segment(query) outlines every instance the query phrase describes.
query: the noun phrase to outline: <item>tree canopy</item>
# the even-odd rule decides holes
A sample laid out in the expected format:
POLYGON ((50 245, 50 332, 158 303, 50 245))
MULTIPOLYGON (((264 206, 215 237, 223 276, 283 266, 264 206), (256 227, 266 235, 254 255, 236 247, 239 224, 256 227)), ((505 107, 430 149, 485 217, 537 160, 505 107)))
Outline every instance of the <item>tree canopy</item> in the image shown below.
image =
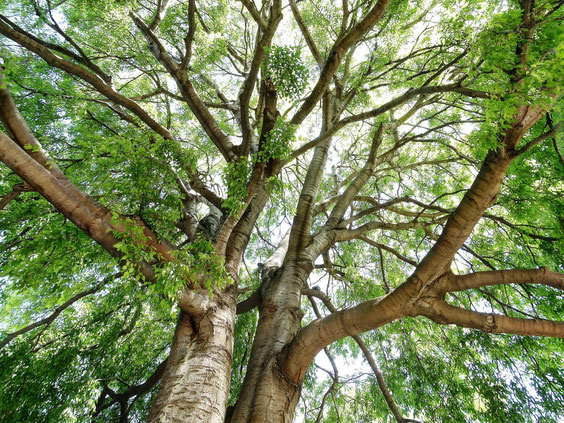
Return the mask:
POLYGON ((1 0, 0 5, 0 177, 0 420, 14 422, 198 421, 207 422, 560 422, 564 411, 564 142, 563 130, 564 1, 558 0, 391 0, 217 0, 1 0))

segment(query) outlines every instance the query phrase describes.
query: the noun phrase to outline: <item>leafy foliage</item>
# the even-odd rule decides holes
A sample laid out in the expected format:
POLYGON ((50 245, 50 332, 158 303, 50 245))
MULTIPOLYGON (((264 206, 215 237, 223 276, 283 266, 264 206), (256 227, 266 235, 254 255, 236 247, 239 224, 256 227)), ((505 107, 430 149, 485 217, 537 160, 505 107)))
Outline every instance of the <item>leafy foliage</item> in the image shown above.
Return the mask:
MULTIPOLYGON (((376 2, 296 1, 308 33, 304 35, 288 7, 271 42, 264 38, 251 13, 237 1, 198 1, 194 24, 189 22, 189 1, 170 2, 153 33, 180 67, 192 24, 195 29, 191 59, 184 72, 214 122, 205 131, 201 114, 153 52, 129 14, 134 11, 149 27, 156 16, 155 1, 0 1, 4 24, 43 40, 52 53, 101 78, 113 77, 105 86, 137 105, 164 130, 158 135, 137 115, 81 79, 51 65, 4 36, 0 45, 6 83, 26 123, 71 183, 113 212, 111 233, 117 238, 116 260, 6 166, 0 164, 0 201, 17 193, 0 211, 0 342, 10 341, 0 349, 0 421, 58 422, 119 420, 122 411, 103 392, 121 393, 146 381, 169 353, 181 290, 202 288, 213 298, 226 289, 239 288, 241 301, 261 286, 261 270, 294 220, 298 203, 305 198, 313 205, 311 237, 319 233, 339 198, 361 173, 372 150, 376 158, 369 178, 354 198, 336 228, 345 231, 378 224, 360 236, 332 244, 310 264, 314 269, 308 280, 342 309, 373 300, 399 288, 431 249, 474 179, 487 153, 500 147, 520 105, 549 111, 524 136, 517 148, 535 144, 511 163, 497 197, 452 262, 456 274, 496 269, 547 268, 564 273, 564 134, 561 129, 538 143, 534 141, 563 121, 564 37, 562 1, 534 1, 532 31, 517 1, 392 1, 382 18, 345 53, 329 83, 331 116, 316 106, 300 126, 290 123, 324 69, 332 46, 367 15, 376 2), (265 205, 251 228, 239 269, 238 281, 227 274, 225 256, 216 254, 216 233, 206 219, 218 211, 217 227, 241 213, 256 169, 264 173, 265 205), (276 122, 257 147, 264 104, 262 82, 278 95, 276 122), (236 146, 248 135, 250 145, 220 154, 211 127, 236 146), (172 248, 168 262, 151 247, 146 229, 172 248), (242 88, 254 71, 259 76, 252 82, 246 111, 249 126, 243 129, 242 88), (138 264, 150 263, 156 277, 144 282, 138 264), (264 41, 265 60, 254 64, 254 49, 264 41), (380 125, 385 128, 376 150, 372 142, 380 125), (467 88, 466 92, 431 89, 452 85, 467 88), (306 179, 320 189, 302 192, 306 179), (316 151, 326 151, 325 160, 313 160, 316 151), (309 170, 322 161, 318 174, 310 177, 309 170), (517 53, 528 45, 525 64, 517 53), (423 86, 428 93, 410 95, 423 86), (53 320, 31 327, 57 313, 53 320)), ((362 335, 403 417, 429 422, 558 422, 564 414, 564 347, 561 340, 528 336, 492 335, 460 327, 442 326, 421 317, 401 319, 362 335)), ((338 371, 321 355, 307 372, 295 421, 392 422, 394 417, 371 368, 364 364, 362 351, 351 338, 343 338, 326 348, 338 371)), ((561 291, 544 285, 509 284, 449 293, 447 303, 470 310, 519 318, 563 321, 564 305, 561 291)), ((229 405, 239 399, 260 317, 257 309, 236 317, 229 405)), ((158 386, 128 400, 130 422, 145 420, 158 386)), ((301 304, 305 325, 318 318, 305 296, 301 304)), ((315 297, 321 315, 330 314, 315 297)))
POLYGON ((300 96, 307 84, 308 78, 308 69, 301 60, 300 48, 276 45, 266 49, 267 57, 262 66, 264 77, 270 81, 275 86, 278 93, 281 97, 291 99, 296 99, 300 96))

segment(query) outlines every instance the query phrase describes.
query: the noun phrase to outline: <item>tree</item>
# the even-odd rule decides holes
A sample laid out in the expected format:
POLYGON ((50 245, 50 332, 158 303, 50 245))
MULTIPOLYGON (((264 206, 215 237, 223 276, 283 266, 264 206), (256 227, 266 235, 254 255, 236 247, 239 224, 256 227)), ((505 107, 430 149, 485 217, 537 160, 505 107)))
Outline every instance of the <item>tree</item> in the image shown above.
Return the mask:
POLYGON ((0 93, 0 166, 1 353, 0 417, 7 421, 287 422, 292 421, 414 421, 555 422, 564 412, 563 231, 562 82, 564 78, 564 2, 555 0, 487 1, 307 1, 168 1, 19 0, 2 2, 1 25, 3 66, 0 93), (370 374, 342 378, 345 358, 368 362, 370 374), (322 350, 327 364, 312 362, 322 350))

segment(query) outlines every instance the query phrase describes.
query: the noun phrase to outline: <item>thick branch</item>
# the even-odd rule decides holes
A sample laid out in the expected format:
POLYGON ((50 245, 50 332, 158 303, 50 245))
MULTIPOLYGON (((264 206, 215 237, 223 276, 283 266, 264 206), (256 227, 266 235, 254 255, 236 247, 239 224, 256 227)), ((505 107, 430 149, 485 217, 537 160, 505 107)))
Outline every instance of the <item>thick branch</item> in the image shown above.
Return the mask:
MULTIPOLYGON (((112 215, 110 210, 88 196, 70 181, 65 176, 56 166, 47 153, 42 150, 40 144, 21 117, 11 98, 8 88, 4 88, 0 96, 0 114, 3 120, 7 120, 13 136, 17 137, 17 143, 0 131, 0 160, 51 203, 58 210, 84 232, 115 257, 123 256, 114 246, 120 241, 115 235, 116 231, 123 232, 127 230, 120 225, 112 222, 112 215), (29 140, 38 152, 37 160, 23 148, 29 140)), ((152 250, 165 259, 170 259, 169 251, 172 247, 165 242, 158 240, 156 236, 140 218, 135 218, 135 223, 141 227, 145 238, 144 247, 152 250)), ((147 262, 138 263, 138 270, 144 275, 147 280, 153 280, 154 276, 152 268, 147 262)))
POLYGON ((440 290, 446 292, 461 291, 494 285, 515 284, 521 284, 526 283, 546 285, 557 289, 564 290, 564 274, 554 272, 545 267, 538 269, 525 269, 501 270, 477 272, 464 275, 459 275, 448 278, 441 284, 440 290))
POLYGON ((14 23, 4 16, 0 14, 0 20, 4 21, 11 26, 14 30, 40 44, 50 50, 56 51, 89 68, 105 82, 111 84, 112 78, 104 72, 86 56, 80 48, 66 33, 62 32, 58 26, 50 25, 53 28, 58 32, 78 50, 81 55, 79 55, 68 49, 59 45, 47 42, 36 37, 14 23))
POLYGON ((501 333, 521 335, 542 336, 564 338, 564 322, 559 322, 541 319, 528 319, 514 318, 491 313, 484 313, 468 310, 451 305, 439 299, 428 299, 416 309, 417 315, 423 315, 440 324, 454 324, 464 327, 477 329, 489 333, 501 333))
POLYGON ((267 24, 261 16, 254 3, 252 0, 240 0, 241 2, 245 7, 262 30, 266 30, 267 26, 267 24))
POLYGON ((259 305, 260 301, 260 294, 258 289, 257 291, 253 292, 248 298, 238 303, 237 304, 236 310, 236 314, 243 314, 253 309, 259 305))
MULTIPOLYGON (((295 254, 299 253, 302 248, 309 243, 310 237, 310 231, 315 203, 328 154, 331 141, 330 136, 321 143, 316 145, 313 156, 309 165, 300 195, 294 220, 291 231, 289 252, 295 254)), ((323 98, 322 123, 321 134, 325 133, 331 120, 332 114, 331 104, 332 102, 332 95, 328 91, 323 98)))
POLYGON ((152 32, 156 30, 164 15, 168 6, 169 0, 158 0, 157 9, 154 17, 152 21, 149 26, 152 32))
POLYGON ((486 210, 494 201, 497 196, 503 178, 512 158, 509 154, 513 150, 527 130, 543 116, 544 112, 539 109, 521 106, 516 114, 514 121, 503 135, 501 147, 494 151, 489 152, 474 182, 448 220, 438 240, 416 269, 413 281, 426 281, 433 280, 448 270, 453 257, 462 246, 479 220, 486 210))

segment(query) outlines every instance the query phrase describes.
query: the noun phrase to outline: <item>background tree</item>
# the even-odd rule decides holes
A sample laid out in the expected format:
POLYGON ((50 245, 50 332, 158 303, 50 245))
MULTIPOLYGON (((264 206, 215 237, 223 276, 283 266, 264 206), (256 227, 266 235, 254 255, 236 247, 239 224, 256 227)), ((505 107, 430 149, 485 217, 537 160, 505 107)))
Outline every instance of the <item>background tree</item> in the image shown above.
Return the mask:
POLYGON ((0 173, 0 258, 1 262, 0 415, 4 421, 200 421, 204 422, 373 421, 418 421, 551 422, 564 415, 563 314, 564 165, 561 128, 564 41, 562 1, 348 1, 182 1, 3 0, 0 26, 3 67, 0 94, 0 173), (355 373, 349 367, 362 359, 368 364, 355 373), (311 365, 321 350, 327 359, 311 365))

